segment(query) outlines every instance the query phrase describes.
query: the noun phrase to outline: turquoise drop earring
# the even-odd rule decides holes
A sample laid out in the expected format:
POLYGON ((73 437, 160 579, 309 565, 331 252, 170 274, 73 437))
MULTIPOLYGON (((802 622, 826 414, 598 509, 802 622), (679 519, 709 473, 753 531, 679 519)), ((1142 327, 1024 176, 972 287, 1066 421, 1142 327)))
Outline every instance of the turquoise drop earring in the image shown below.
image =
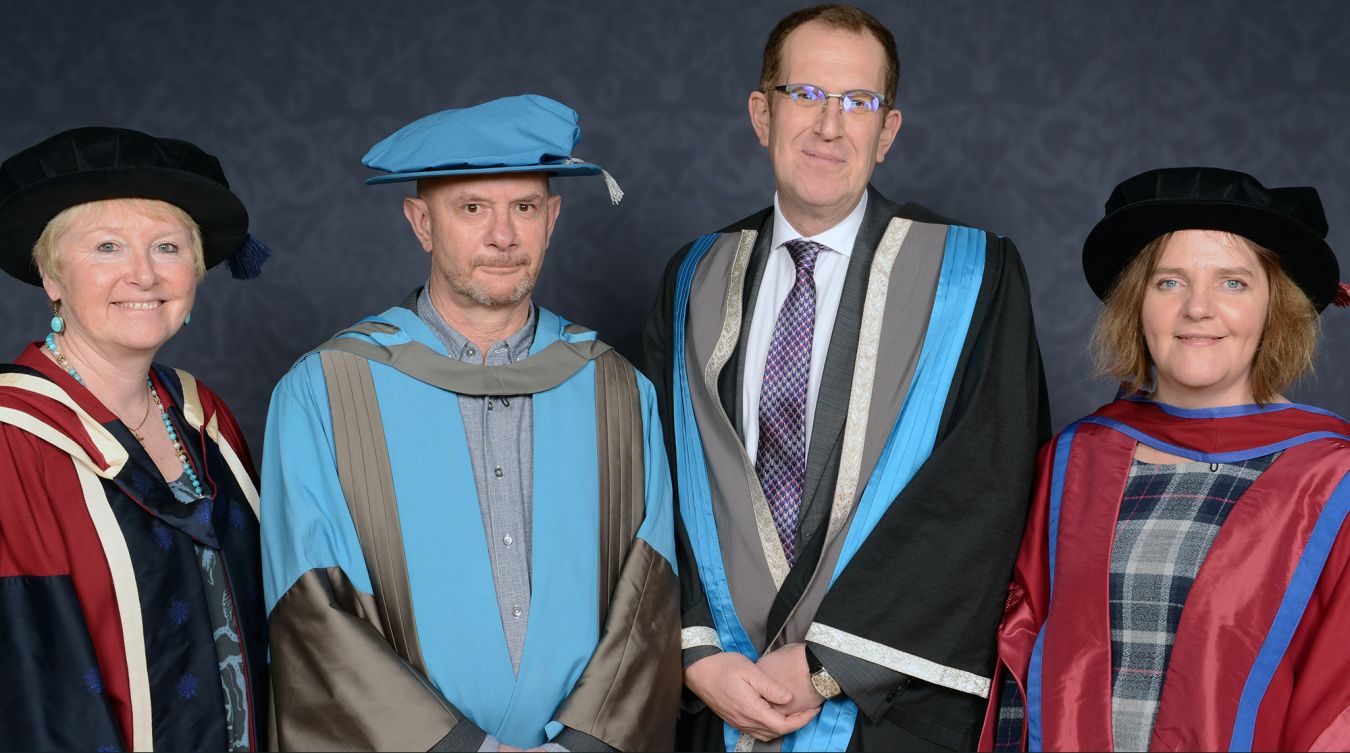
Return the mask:
POLYGON ((63 319, 60 315, 60 300, 50 301, 50 306, 53 314, 49 324, 52 332, 58 334, 62 333, 65 327, 65 323, 63 319))
POLYGON ((186 316, 184 322, 185 326, 190 324, 192 316, 190 311, 189 311, 186 316))

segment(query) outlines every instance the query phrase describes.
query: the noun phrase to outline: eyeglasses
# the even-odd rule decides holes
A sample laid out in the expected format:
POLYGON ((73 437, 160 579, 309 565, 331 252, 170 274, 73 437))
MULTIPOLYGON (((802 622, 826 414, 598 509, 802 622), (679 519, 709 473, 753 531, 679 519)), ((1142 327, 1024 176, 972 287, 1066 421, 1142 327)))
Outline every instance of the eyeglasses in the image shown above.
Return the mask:
POLYGON ((856 89, 838 93, 830 93, 819 87, 808 84, 793 83, 775 86, 772 90, 784 93, 799 107, 808 108, 818 105, 823 109, 828 106, 829 98, 839 98, 843 112, 857 116, 862 116, 879 110, 881 106, 892 106, 890 99, 881 93, 864 89, 856 89))

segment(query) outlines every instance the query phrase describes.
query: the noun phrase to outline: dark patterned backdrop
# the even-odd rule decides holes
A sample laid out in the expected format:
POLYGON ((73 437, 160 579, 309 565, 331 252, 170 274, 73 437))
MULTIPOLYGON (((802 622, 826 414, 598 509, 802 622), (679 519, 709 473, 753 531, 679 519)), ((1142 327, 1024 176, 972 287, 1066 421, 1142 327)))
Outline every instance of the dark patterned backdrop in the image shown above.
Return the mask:
MULTIPOLYGON (((192 324, 161 352, 160 360, 187 368, 223 394, 240 418, 257 456, 271 387, 297 355, 355 319, 392 305, 427 276, 427 262, 400 215, 404 186, 366 187, 359 159, 370 145, 399 126, 430 112, 521 92, 548 94, 579 110, 584 135, 577 154, 607 166, 628 193, 621 206, 610 207, 600 179, 556 181, 565 203, 537 300, 591 327, 631 357, 664 262, 684 242, 766 205, 772 196, 771 172, 747 122, 745 100, 757 81, 760 48, 772 23, 801 3, 535 2, 75 2, 71 0, 8 0, 0 6, 0 152, 7 155, 61 129, 90 124, 120 125, 192 140, 218 155, 253 216, 253 231, 277 252, 261 280, 239 284, 217 269, 203 282, 192 324)), ((1028 266, 1057 428, 1112 397, 1112 386, 1089 380, 1083 350, 1098 305, 1080 275, 1079 250, 1111 187, 1123 177, 1155 166, 1206 163, 1246 170, 1270 185, 1311 184, 1321 191, 1346 280, 1350 275, 1350 2, 982 2, 865 2, 896 34, 902 62, 899 102, 906 118, 895 147, 873 181, 891 199, 912 201, 1015 239, 1028 266)), ((1317 378, 1290 394, 1350 416, 1350 310, 1324 315, 1325 337, 1317 378)), ((6 277, 0 280, 1 354, 12 354, 47 332, 44 294, 6 277)))

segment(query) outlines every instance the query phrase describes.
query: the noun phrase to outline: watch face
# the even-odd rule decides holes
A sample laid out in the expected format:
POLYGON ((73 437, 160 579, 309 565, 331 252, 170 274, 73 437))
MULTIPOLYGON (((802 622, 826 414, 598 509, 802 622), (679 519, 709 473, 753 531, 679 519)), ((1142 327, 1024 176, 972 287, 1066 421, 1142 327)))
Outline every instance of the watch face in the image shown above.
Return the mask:
POLYGON ((822 668, 811 675, 811 681, 813 686, 820 695, 828 700, 841 694, 841 690, 837 682, 826 670, 822 668))

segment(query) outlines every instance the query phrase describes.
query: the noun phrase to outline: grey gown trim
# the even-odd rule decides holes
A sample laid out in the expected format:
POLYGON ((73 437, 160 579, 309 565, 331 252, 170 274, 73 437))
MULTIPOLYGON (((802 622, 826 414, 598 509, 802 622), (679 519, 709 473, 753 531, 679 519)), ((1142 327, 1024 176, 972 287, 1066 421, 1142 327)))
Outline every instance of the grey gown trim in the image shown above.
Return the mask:
POLYGON ((645 515, 643 427, 635 370, 616 352, 611 352, 596 359, 595 375, 600 515, 599 549, 599 624, 604 625, 625 558, 645 515))
MULTIPOLYGON (((729 271, 722 327, 710 358, 704 369, 704 386, 713 403, 719 406, 717 379, 736 347, 739 337, 743 307, 744 279, 758 235, 757 231, 745 230, 740 233, 738 245, 729 271)), ((791 569, 753 462, 741 443, 736 443, 746 478, 759 539, 767 567, 775 588, 779 589, 791 569)), ((728 416, 728 423, 734 425, 728 416)))
POLYGON ((690 298, 688 340, 684 355, 689 371, 704 376, 705 388, 690 391, 707 459, 716 524, 732 597, 743 626, 760 652, 803 639, 827 590, 863 486, 873 472, 902 407, 920 355, 943 260, 948 226, 891 217, 879 225, 869 254, 856 260, 864 269, 856 276, 859 289, 844 292, 857 298, 858 334, 834 333, 855 338, 857 351, 849 353, 846 412, 865 391, 867 404, 849 424, 847 412, 837 420, 839 438, 833 453, 840 463, 823 498, 820 535, 828 537, 816 561, 797 565, 811 569, 808 584, 771 635, 766 633, 768 617, 784 581, 768 566, 770 552, 781 547, 769 518, 762 522, 755 515, 753 493, 760 485, 717 390, 707 384, 710 367, 716 377, 735 362, 733 356, 720 365, 713 357, 734 331, 737 340, 744 327, 744 285, 732 283, 743 244, 752 233, 760 247, 764 232, 741 231, 720 236, 696 271, 690 298), (852 469, 841 463, 846 436, 857 465, 852 469), (852 492, 845 498, 836 490, 846 474, 852 477, 852 492), (838 519, 832 532, 827 522, 831 516, 838 519), (868 375, 858 373, 866 362, 868 375))
POLYGON ((894 218, 890 223, 878 247, 871 266, 860 329, 837 481, 828 526, 826 546, 830 545, 844 528, 851 515, 856 499, 864 445, 866 437, 886 304, 894 261, 913 224, 909 219, 894 218))
POLYGON ((383 634, 395 651, 425 676, 427 670, 420 648, 403 545, 403 539, 383 423, 368 361, 352 354, 327 349, 319 354, 328 390, 339 479, 361 545, 379 610, 379 621, 383 634))
MULTIPOLYGON (((316 349, 320 351, 343 351, 393 368, 417 380, 458 394, 478 396, 507 396, 530 395, 557 387, 598 356, 613 348, 597 340, 570 342, 559 339, 532 356, 517 363, 486 368, 448 358, 417 341, 385 346, 345 335, 392 334, 401 331, 397 326, 375 322, 362 322, 339 333, 316 349)), ((577 325, 570 325, 565 329, 570 335, 589 331, 577 325)))

